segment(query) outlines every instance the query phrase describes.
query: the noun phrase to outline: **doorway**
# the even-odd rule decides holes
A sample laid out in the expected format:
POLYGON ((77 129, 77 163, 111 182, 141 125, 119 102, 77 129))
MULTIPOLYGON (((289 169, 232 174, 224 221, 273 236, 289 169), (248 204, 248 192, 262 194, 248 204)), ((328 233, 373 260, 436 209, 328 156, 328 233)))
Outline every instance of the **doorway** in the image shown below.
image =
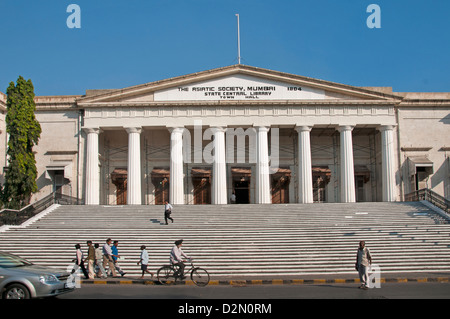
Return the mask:
POLYGON ((127 203, 127 181, 126 179, 119 183, 117 183, 115 184, 116 188, 116 204, 119 205, 126 205, 127 203))
POLYGON ((235 197, 236 195, 236 204, 246 204, 250 203, 250 184, 248 180, 238 180, 240 181, 235 181, 233 186, 235 197))
POLYGON ((274 204, 289 203, 289 188, 291 173, 290 169, 286 168, 279 168, 277 172, 271 175, 271 181, 272 203, 274 204))
POLYGON ((330 181, 331 175, 331 169, 327 166, 313 166, 312 169, 313 192, 313 202, 323 203, 327 201, 326 190, 327 186, 330 181))
POLYGON ((165 204, 165 201, 169 201, 170 171, 168 168, 154 168, 151 173, 151 180, 154 187, 155 197, 154 201, 155 205, 160 205, 165 204))
POLYGON ((57 194, 62 195, 63 193, 63 187, 65 184, 64 171, 62 170, 58 171, 54 171, 53 187, 53 191, 57 194))
POLYGON ((231 167, 232 183, 232 192, 235 196, 235 204, 249 204, 251 201, 250 195, 251 177, 251 167, 231 167))
POLYGON ((365 200, 364 181, 364 177, 359 175, 360 176, 356 175, 355 178, 355 190, 356 202, 364 202, 365 200))
POLYGON ((207 204, 211 204, 211 168, 195 167, 191 169, 193 192, 193 196, 194 204, 199 205, 207 204))
POLYGON ((210 179, 206 177, 202 177, 204 178, 193 178, 194 196, 194 204, 198 205, 207 204, 211 204, 211 186, 210 179))
POLYGON ((127 169, 125 168, 116 168, 111 174, 111 179, 112 183, 116 186, 116 205, 126 205, 127 203, 127 169))

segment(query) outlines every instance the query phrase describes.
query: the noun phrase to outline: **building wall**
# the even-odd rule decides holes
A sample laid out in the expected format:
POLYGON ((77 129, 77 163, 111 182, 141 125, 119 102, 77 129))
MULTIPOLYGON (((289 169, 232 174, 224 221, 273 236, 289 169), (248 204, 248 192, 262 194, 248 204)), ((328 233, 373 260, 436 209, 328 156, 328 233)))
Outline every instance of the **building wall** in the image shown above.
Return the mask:
MULTIPOLYGON (((312 166, 324 167, 329 171, 325 192, 326 202, 340 202, 340 134, 336 129, 340 126, 352 126, 353 154, 356 175, 364 177, 358 194, 366 201, 383 201, 382 171, 383 163, 381 126, 393 126, 393 139, 396 200, 402 200, 404 195, 412 190, 409 157, 425 157, 433 163, 433 169, 425 182, 427 187, 450 199, 450 139, 450 93, 394 93, 391 88, 359 88, 241 65, 222 68, 118 90, 87 91, 86 96, 52 96, 36 97, 36 116, 42 127, 41 139, 35 148, 38 173, 38 192, 32 198, 33 202, 55 191, 56 174, 63 185, 60 190, 63 194, 84 199, 86 183, 86 149, 87 133, 82 129, 98 129, 100 196, 100 204, 117 204, 117 188, 111 177, 115 170, 128 168, 128 136, 124 126, 140 128, 141 194, 143 204, 155 204, 155 186, 152 181, 152 172, 156 169, 167 170, 170 164, 170 127, 185 127, 189 129, 191 140, 191 154, 193 159, 211 143, 211 139, 201 139, 201 150, 196 145, 194 127, 200 121, 202 125, 202 137, 208 127, 221 126, 248 128, 258 126, 266 126, 279 130, 279 167, 290 170, 289 203, 298 202, 298 134, 294 128, 298 126, 313 127, 310 133, 312 166), (274 96, 253 100, 216 100, 192 96, 193 88, 201 84, 214 83, 232 85, 236 79, 259 83, 270 83, 275 86, 274 96), (291 85, 303 87, 299 96, 285 89, 291 85), (181 101, 166 100, 158 92, 169 92, 181 101), (286 103, 275 98, 282 92, 286 94, 286 103), (308 92, 320 92, 312 97, 308 92), (180 99, 186 95, 190 100, 180 99)), ((212 165, 204 160, 200 163, 184 162, 184 203, 194 203, 192 168, 207 168, 212 165)), ((6 95, 0 92, 0 164, 6 167, 6 95)), ((248 167, 254 177, 255 165, 248 160, 255 154, 253 147, 246 147, 243 164, 236 155, 234 163, 227 163, 227 196, 232 196, 231 167, 248 167)), ((255 187, 250 183, 250 203, 255 197, 255 187)), ((0 182, 5 178, 2 171, 0 182)))
POLYGON ((81 188, 83 172, 79 160, 78 155, 83 145, 83 138, 78 136, 80 132, 79 115, 77 111, 57 110, 53 111, 36 111, 36 117, 40 124, 42 130, 40 139, 38 145, 34 148, 38 173, 37 181, 38 191, 33 197, 33 200, 37 200, 47 195, 55 190, 55 172, 63 170, 64 176, 62 190, 62 194, 74 197, 80 196, 82 192, 81 188))
POLYGON ((426 108, 414 107, 400 108, 398 111, 398 124, 400 132, 400 156, 402 183, 405 195, 413 190, 411 184, 411 174, 408 161, 408 157, 427 157, 433 164, 433 171, 426 182, 426 186, 441 195, 450 198, 450 170, 449 166, 450 146, 450 108, 446 107, 435 107, 431 106, 426 108))

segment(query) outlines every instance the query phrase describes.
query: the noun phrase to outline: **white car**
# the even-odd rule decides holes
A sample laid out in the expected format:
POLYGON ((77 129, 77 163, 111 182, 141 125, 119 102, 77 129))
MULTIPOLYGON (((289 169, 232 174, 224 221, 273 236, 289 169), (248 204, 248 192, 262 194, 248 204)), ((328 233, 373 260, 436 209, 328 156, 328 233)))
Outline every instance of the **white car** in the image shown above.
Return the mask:
POLYGON ((69 273, 46 267, 36 265, 22 258, 12 254, 4 252, 0 252, 0 297, 6 299, 25 299, 55 296, 60 294, 70 292, 74 290, 73 285, 68 284, 69 273))

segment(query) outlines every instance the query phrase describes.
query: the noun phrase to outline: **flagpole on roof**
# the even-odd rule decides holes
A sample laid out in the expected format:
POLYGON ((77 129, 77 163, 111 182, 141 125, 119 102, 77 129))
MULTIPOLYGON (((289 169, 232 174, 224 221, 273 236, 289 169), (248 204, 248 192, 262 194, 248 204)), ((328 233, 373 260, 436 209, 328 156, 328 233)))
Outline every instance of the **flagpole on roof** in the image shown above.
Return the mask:
POLYGON ((238 64, 241 64, 240 46, 240 31, 239 18, 239 14, 235 14, 237 18, 237 27, 238 49, 238 64))

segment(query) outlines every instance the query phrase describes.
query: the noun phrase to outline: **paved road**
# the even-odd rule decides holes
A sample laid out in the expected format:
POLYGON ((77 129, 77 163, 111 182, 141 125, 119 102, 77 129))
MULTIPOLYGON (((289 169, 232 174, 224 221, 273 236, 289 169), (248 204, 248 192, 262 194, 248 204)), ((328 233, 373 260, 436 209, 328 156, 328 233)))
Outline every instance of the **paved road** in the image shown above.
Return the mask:
POLYGON ((125 285, 100 285, 84 284, 78 289, 72 293, 61 296, 57 299, 181 299, 211 299, 234 299, 254 299, 259 300, 282 299, 450 299, 450 283, 383 283, 380 288, 365 290, 358 289, 358 284, 330 284, 274 285, 249 285, 227 286, 210 286, 202 288, 193 286, 125 285))

